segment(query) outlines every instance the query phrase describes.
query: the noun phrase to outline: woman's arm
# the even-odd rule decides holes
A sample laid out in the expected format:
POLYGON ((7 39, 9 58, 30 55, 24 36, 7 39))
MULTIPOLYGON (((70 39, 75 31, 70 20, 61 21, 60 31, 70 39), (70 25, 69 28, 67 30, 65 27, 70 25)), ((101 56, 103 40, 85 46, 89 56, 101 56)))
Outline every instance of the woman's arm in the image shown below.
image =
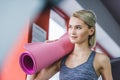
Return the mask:
POLYGON ((31 75, 27 75, 27 76, 26 80, 48 80, 49 79, 55 74, 59 71, 60 65, 60 61, 57 62, 46 68, 41 70, 41 71, 35 74, 31 75))
POLYGON ((32 75, 27 75, 26 78, 26 80, 34 80, 36 76, 37 73, 32 75))
POLYGON ((111 66, 109 57, 105 55, 101 55, 100 63, 101 67, 100 72, 101 75, 103 80, 113 80, 112 75, 111 66))

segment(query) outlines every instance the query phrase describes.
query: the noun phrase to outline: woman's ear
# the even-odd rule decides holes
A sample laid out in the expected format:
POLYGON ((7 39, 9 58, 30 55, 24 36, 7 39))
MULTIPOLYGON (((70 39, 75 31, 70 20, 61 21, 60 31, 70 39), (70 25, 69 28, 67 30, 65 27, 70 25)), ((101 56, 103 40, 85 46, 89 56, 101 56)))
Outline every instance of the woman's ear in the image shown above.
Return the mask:
POLYGON ((95 30, 94 27, 91 27, 89 30, 89 34, 90 36, 94 34, 95 30))

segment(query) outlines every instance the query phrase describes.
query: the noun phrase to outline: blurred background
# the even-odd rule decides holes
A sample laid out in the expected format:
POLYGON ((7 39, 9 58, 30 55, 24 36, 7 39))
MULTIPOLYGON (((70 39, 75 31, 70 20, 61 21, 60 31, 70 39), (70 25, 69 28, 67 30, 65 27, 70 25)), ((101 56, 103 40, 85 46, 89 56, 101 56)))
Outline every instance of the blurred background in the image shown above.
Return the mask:
MULTIPOLYGON (((120 80, 120 79, 117 74, 120 74, 119 70, 118 70, 120 66, 119 67, 120 61, 119 62, 120 52, 120 24, 120 9, 119 11, 120 5, 119 6, 120 1, 118 0, 113 1, 111 0, 14 0, 10 1, 6 0, 0 0, 0 51, 0 80, 25 80, 26 75, 22 70, 19 65, 19 55, 24 51, 23 47, 25 43, 36 42, 40 42, 40 41, 44 42, 46 39, 51 40, 57 39, 63 34, 67 31, 67 27, 69 20, 70 17, 74 11, 79 10, 85 9, 94 11, 97 17, 96 30, 97 28, 97 43, 95 49, 100 52, 103 52, 108 55, 111 60, 111 64, 113 64, 112 68, 113 72, 114 80, 120 80)), ((58 73, 50 80, 58 80, 59 73, 58 73)))

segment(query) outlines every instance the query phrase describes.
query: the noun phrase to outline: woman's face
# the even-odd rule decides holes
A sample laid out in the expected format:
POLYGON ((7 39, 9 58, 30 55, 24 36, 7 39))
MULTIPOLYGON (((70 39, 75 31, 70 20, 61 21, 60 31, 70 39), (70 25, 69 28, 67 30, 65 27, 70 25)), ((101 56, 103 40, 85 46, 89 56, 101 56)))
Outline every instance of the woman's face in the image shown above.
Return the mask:
POLYGON ((81 20, 78 18, 72 16, 70 19, 69 24, 68 32, 70 39, 70 40, 72 43, 76 43, 79 44, 87 41, 88 43, 88 39, 89 35, 92 35, 94 31, 95 30, 91 28, 90 30, 87 25, 88 24, 86 24, 81 20))

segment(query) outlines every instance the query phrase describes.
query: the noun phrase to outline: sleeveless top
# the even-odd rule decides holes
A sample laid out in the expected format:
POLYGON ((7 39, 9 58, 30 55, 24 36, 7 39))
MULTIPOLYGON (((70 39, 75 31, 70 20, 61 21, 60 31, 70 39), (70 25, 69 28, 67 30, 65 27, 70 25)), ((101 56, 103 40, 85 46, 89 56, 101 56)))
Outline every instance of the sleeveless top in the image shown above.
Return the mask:
POLYGON ((65 64, 65 63, 67 56, 65 56, 62 60, 61 64, 60 65, 60 74, 59 79, 62 80, 98 80, 98 77, 93 66, 94 57, 96 53, 93 51, 92 51, 86 62, 83 63, 76 67, 72 68, 67 67, 65 64))

